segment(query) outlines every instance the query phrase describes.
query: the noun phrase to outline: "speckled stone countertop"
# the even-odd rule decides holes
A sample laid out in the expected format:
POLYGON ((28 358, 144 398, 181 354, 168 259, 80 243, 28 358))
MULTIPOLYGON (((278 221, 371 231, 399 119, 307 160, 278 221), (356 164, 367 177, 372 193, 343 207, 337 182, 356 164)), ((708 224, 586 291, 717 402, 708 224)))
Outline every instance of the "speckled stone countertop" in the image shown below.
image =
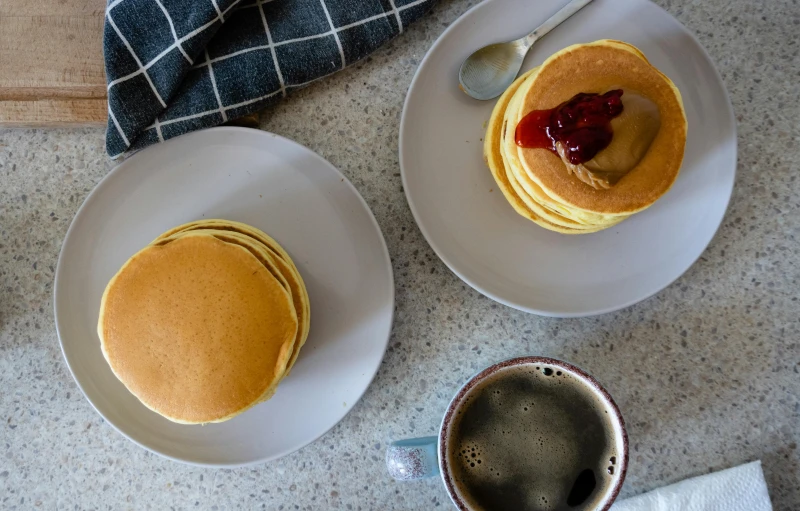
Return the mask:
POLYGON ((476 2, 465 0, 442 0, 433 13, 366 61, 298 93, 264 116, 262 127, 296 140, 326 157, 351 179, 373 210, 387 240, 395 271, 397 308, 394 329, 382 367, 364 397, 341 423, 313 444, 278 461, 253 468, 226 470, 201 469, 168 461, 135 446, 104 422, 78 390, 63 361, 54 327, 52 300, 54 270, 62 239, 80 203, 112 166, 104 153, 102 130, 0 130, 0 509, 325 509, 362 510, 450 508, 440 480, 396 484, 384 471, 384 446, 393 439, 434 434, 450 396, 471 373, 499 359, 527 353, 566 359, 588 370, 608 387, 627 419, 631 441, 630 469, 622 497, 690 477, 761 458, 775 510, 800 510, 800 178, 800 41, 800 3, 796 0, 661 0, 657 1, 697 35, 714 59, 729 90, 739 125, 739 168, 732 203, 721 228, 702 258, 679 280, 654 297, 618 313, 583 319, 548 319, 522 313, 490 301, 461 282, 433 253, 414 223, 401 187, 397 153, 398 126, 405 93, 422 56, 448 24, 476 2))

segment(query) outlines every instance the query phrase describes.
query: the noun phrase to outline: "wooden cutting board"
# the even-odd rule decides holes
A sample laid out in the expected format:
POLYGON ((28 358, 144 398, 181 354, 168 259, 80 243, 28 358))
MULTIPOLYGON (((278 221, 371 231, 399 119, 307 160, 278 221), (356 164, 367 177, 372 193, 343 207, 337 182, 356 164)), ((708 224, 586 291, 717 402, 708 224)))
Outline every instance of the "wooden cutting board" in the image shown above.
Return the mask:
POLYGON ((106 85, 102 52, 102 41, 105 0, 0 0, 0 127, 29 127, 96 126, 105 125, 107 117, 106 85))

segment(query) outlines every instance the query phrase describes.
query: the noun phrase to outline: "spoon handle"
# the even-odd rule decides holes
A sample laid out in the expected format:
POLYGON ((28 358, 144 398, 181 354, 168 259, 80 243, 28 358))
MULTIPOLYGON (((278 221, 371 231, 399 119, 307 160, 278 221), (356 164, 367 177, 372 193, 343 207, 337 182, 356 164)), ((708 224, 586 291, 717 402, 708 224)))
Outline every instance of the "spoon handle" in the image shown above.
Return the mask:
POLYGON ((591 2, 593 0, 572 0, 554 15, 534 30, 529 34, 523 38, 525 46, 529 48, 539 39, 591 2))

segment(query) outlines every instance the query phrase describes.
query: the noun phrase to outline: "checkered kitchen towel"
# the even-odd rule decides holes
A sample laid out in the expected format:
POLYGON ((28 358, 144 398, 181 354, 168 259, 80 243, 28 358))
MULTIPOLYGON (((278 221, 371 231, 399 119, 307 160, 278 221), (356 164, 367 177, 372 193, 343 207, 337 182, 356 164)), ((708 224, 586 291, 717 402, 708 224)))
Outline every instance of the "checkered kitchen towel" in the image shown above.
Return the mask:
POLYGON ((104 37, 104 53, 108 85, 109 114, 106 147, 112 157, 195 130, 216 125, 257 111, 317 79, 335 72, 366 56, 424 14, 436 0, 108 0, 104 37))

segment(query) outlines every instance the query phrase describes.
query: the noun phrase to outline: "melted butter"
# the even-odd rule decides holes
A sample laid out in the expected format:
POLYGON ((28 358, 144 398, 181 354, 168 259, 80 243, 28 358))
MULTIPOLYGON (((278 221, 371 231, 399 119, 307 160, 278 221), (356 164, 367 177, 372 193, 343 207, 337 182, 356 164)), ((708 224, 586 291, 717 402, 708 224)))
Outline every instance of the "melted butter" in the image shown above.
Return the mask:
POLYGON ((585 183, 597 189, 607 189, 614 185, 640 162, 645 155, 660 129, 661 121, 657 105, 646 97, 626 91, 622 97, 623 112, 611 121, 613 136, 611 143, 591 160, 576 166, 567 160, 563 146, 557 145, 556 149, 569 172, 585 183))

